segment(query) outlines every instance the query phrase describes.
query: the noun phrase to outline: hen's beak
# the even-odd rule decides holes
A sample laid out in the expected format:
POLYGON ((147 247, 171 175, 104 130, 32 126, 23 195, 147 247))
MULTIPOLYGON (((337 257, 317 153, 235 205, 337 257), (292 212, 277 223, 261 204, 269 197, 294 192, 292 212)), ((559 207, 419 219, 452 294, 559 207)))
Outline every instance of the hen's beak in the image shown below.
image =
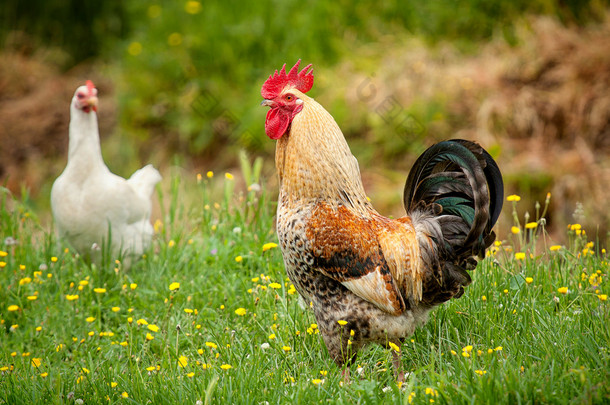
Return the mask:
POLYGON ((261 103, 261 106, 275 107, 276 103, 272 100, 268 99, 264 99, 261 103))
POLYGON ((94 96, 90 97, 89 97, 87 101, 88 104, 95 109, 97 108, 98 102, 98 97, 94 96))

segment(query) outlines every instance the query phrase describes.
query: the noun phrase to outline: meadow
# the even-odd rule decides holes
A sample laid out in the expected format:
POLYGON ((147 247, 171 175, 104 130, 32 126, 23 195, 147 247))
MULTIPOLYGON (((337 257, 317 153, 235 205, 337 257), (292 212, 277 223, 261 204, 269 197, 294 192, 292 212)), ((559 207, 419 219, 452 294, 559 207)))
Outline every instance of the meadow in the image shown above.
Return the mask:
POLYGON ((458 403, 607 403, 610 399, 610 318, 607 251, 598 248, 579 224, 571 224, 566 231, 569 242, 564 246, 548 244, 544 226, 550 196, 536 211, 536 217, 524 220, 517 215, 520 196, 509 196, 504 211, 513 213, 513 227, 508 235, 502 235, 473 274, 473 282, 463 297, 435 309, 428 322, 400 347, 407 381, 397 384, 392 371, 390 351, 376 346, 364 351, 351 367, 352 381, 344 384, 340 370, 328 357, 311 311, 304 306, 286 276, 274 231, 275 195, 270 195, 260 174, 260 159, 251 164, 243 155, 241 174, 248 188, 236 187, 236 173, 203 172, 191 177, 172 175, 168 192, 158 192, 162 215, 154 223, 156 233, 152 249, 130 269, 123 268, 120 258, 107 257, 99 266, 90 266, 54 236, 54 230, 23 202, 12 198, 5 188, 0 195, 0 404, 56 403, 61 404, 152 404, 399 403, 403 404, 458 403))

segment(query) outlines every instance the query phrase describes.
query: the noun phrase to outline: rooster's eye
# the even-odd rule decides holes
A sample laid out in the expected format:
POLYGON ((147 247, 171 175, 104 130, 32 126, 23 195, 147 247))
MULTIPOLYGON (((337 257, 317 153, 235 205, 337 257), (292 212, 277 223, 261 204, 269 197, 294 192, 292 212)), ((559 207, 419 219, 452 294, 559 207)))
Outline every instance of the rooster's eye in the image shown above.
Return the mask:
POLYGON ((291 101, 293 100, 293 96, 292 95, 288 95, 285 97, 286 101, 291 101))
POLYGON ((78 99, 82 99, 86 96, 84 94, 80 93, 78 93, 77 96, 78 99))

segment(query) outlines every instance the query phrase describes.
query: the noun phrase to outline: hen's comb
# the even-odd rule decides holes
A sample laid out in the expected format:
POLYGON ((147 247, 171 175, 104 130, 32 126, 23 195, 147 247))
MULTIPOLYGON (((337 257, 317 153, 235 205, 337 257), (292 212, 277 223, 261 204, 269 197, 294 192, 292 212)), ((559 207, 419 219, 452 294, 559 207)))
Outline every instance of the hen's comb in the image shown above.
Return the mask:
POLYGON ((86 83, 87 89, 88 87, 88 91, 91 95, 93 92, 93 88, 94 90, 95 86, 91 80, 87 80, 86 83))
POLYGON ((314 79, 313 74, 313 70, 309 71, 312 65, 308 65, 299 72, 298 68, 301 61, 300 58, 287 74, 285 69, 286 65, 285 63, 278 74, 277 69, 274 74, 269 76, 269 77, 263 85, 261 90, 261 94, 264 99, 274 99, 287 85, 291 85, 303 93, 307 92, 312 88, 314 79))

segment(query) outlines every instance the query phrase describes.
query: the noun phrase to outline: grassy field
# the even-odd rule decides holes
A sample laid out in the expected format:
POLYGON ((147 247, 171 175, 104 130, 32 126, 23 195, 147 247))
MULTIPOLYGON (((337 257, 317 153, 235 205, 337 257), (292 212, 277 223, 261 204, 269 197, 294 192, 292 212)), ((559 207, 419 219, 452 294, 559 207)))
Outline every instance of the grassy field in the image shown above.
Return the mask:
MULTIPOLYGON (((188 178, 173 176, 169 193, 159 194, 163 215, 155 224, 156 236, 152 250, 129 271, 119 261, 111 260, 98 267, 86 265, 22 204, 3 193, 0 202, 0 404, 43 403, 90 404, 327 403, 602 403, 610 401, 610 313, 607 253, 598 250, 576 223, 569 229, 570 243, 566 246, 545 246, 543 214, 528 225, 515 217, 514 231, 497 245, 473 274, 473 283, 461 299, 452 301, 434 311, 429 322, 400 348, 407 382, 397 385, 392 373, 390 352, 377 346, 363 352, 352 367, 352 382, 343 385, 340 371, 328 357, 311 312, 300 307, 297 294, 286 276, 273 227, 276 195, 268 195, 259 176, 260 166, 242 168, 249 190, 238 191, 232 174, 210 172, 188 178)), ((519 204, 513 196, 504 208, 510 213, 519 204)))

